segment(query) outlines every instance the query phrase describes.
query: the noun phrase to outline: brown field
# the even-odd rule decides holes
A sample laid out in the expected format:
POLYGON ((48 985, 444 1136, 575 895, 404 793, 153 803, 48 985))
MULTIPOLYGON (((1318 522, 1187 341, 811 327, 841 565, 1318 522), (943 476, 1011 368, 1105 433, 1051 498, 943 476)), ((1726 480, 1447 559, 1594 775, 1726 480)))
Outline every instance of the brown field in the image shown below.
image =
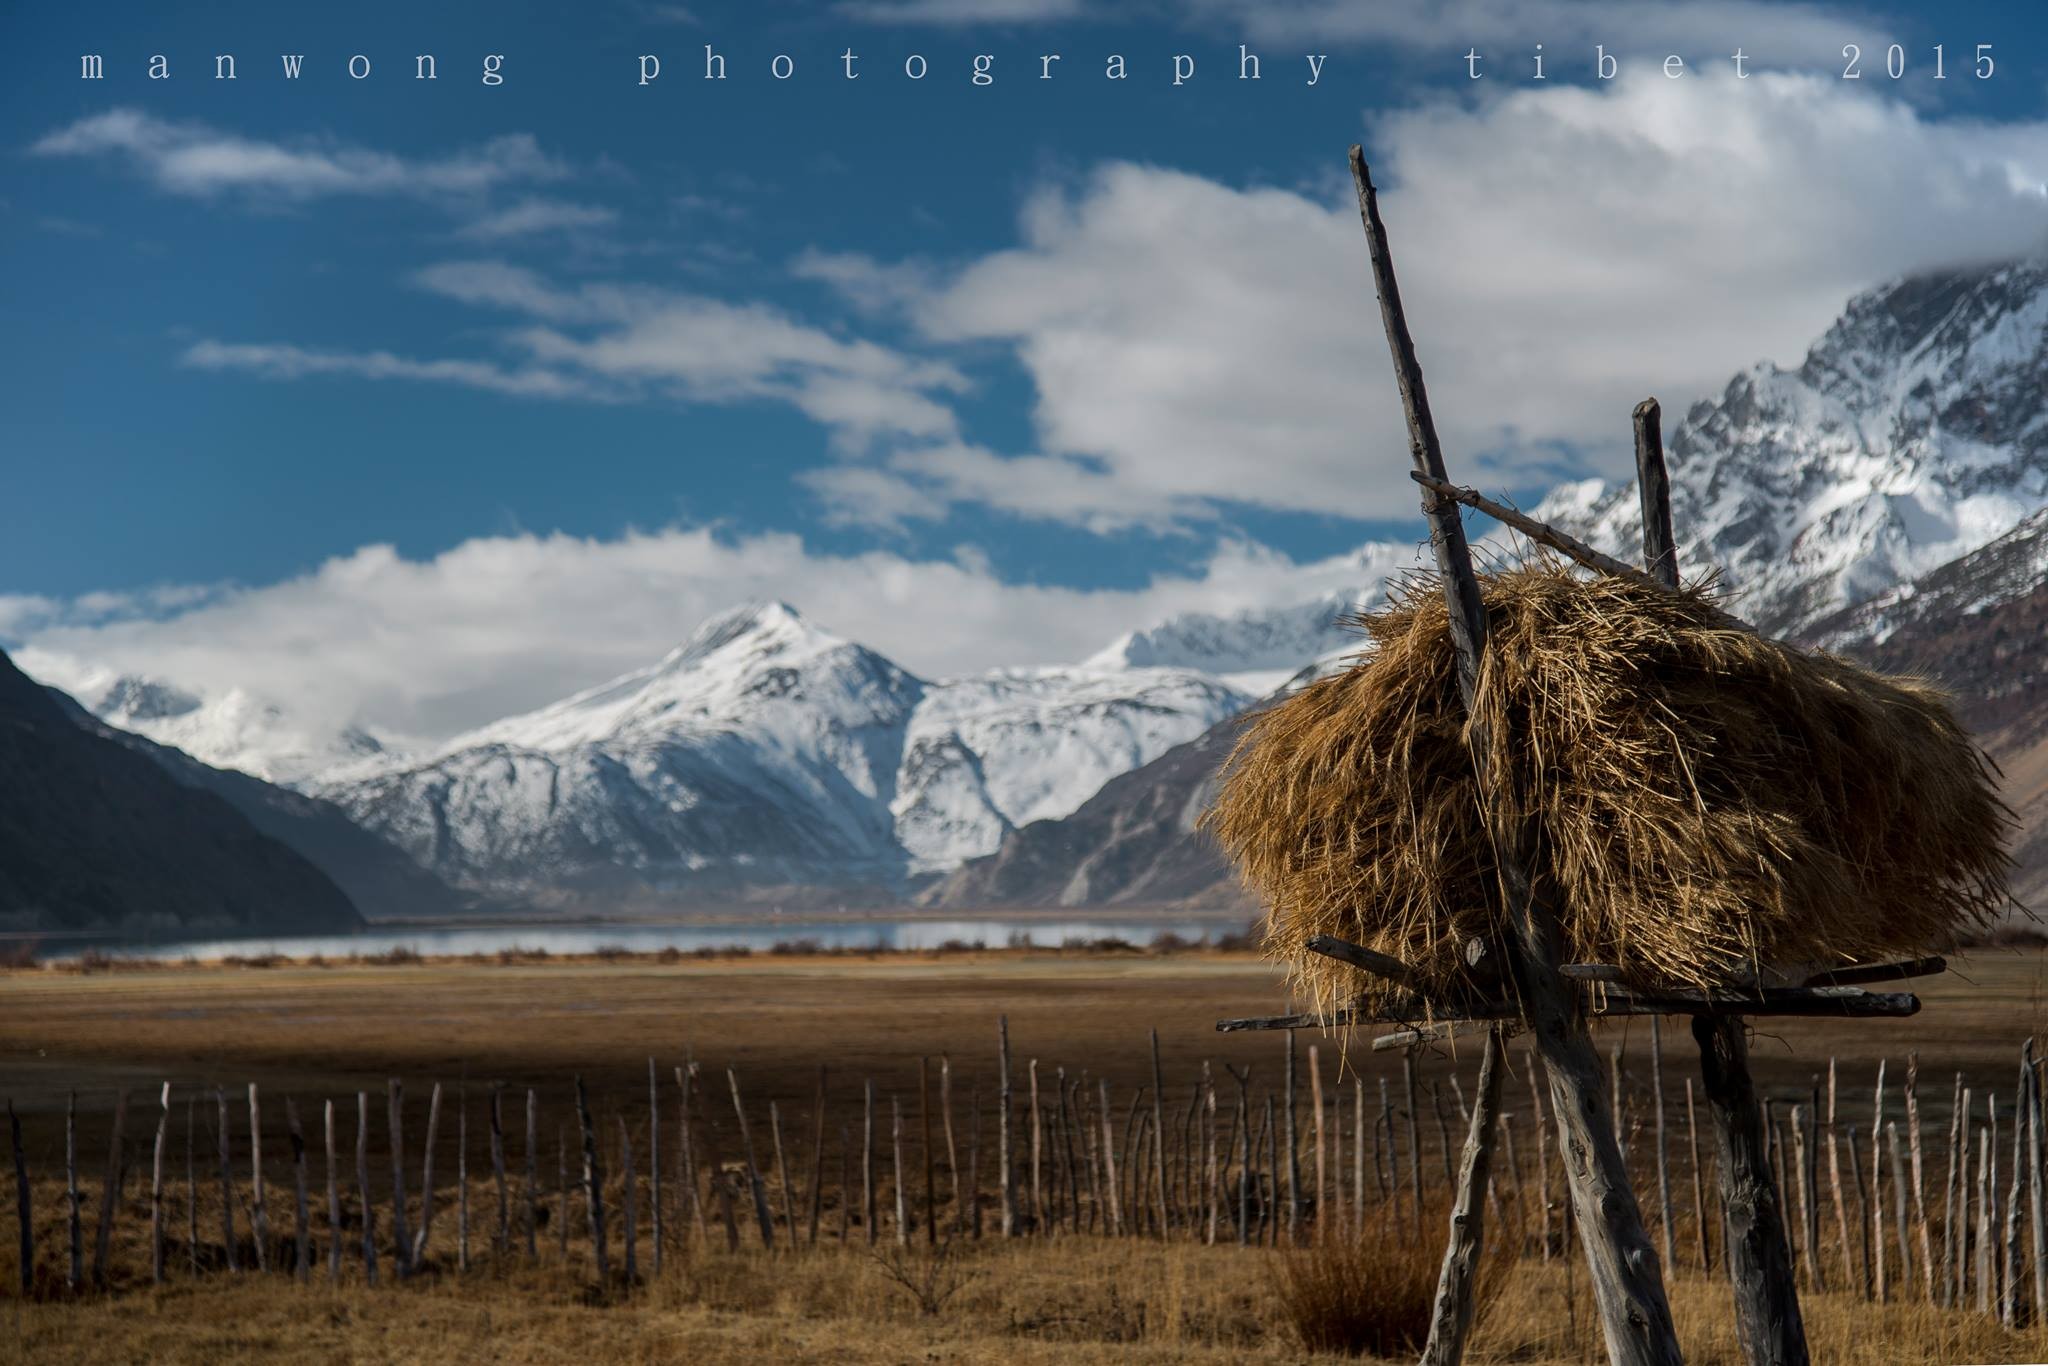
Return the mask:
MULTIPOLYGON (((1221 1065, 1251 1066, 1255 1108, 1282 1074, 1279 1035, 1215 1035, 1215 1018, 1285 1010, 1283 981, 1255 957, 1209 952, 1077 955, 1042 952, 782 958, 136 968, 86 974, 50 969, 0 972, 0 1088, 21 1114, 37 1209, 39 1300, 19 1302, 11 1199, 0 1203, 0 1287, 18 1360, 214 1360, 230 1355, 312 1360, 652 1358, 833 1361, 1211 1361, 1307 1359, 1294 1317, 1282 1309, 1285 1253, 1100 1235, 960 1240, 939 1272, 963 1282, 937 1314, 926 1315, 868 1248, 856 1209, 847 1245, 838 1243, 840 1131, 859 1144, 862 1082, 875 1082, 886 1181, 889 1099, 902 1105, 914 1224, 910 1251, 896 1253, 887 1192, 878 1250, 915 1281, 930 1269, 922 1236, 919 1059, 950 1060, 962 1152, 977 1091, 983 1117, 980 1207, 993 1231, 996 1017, 1008 1016, 1021 1093, 1030 1058, 1049 1092, 1057 1066, 1110 1083, 1115 1123, 1151 1070, 1146 1031, 1158 1028, 1172 1131, 1205 1059, 1214 1063, 1225 1130, 1236 1091, 1221 1065), (365 1287, 353 1256, 339 1286, 187 1269, 183 1099, 196 1091, 202 1258, 223 1257, 209 1179, 214 1085, 233 1102, 235 1159, 246 1177, 248 1083, 264 1095, 267 1212, 274 1239, 292 1228, 291 1170, 282 1109, 289 1096, 309 1115, 316 1256, 327 1246, 318 1102, 337 1101, 346 1181, 352 1170, 354 1091, 372 1092, 373 1188, 389 1197, 382 1096, 388 1077, 405 1080, 410 1179, 417 1186, 428 1089, 445 1084, 433 1265, 407 1284, 365 1287), (714 1214, 708 1242, 681 1228, 672 1177, 666 1267, 653 1277, 642 1175, 638 1288, 597 1295, 578 1200, 566 1265, 555 1238, 558 1131, 574 1142, 573 1077, 587 1078, 610 1166, 616 1271, 618 1118, 644 1142, 649 1056, 662 1069, 664 1166, 674 1167, 674 1066, 688 1053, 702 1065, 698 1123, 731 1162, 739 1142, 723 1068, 736 1070, 766 1166, 768 1104, 777 1105, 797 1189, 807 1189, 818 1067, 828 1068, 823 1235, 816 1250, 764 1252, 741 1210, 742 1250, 731 1253, 714 1214), (128 1090, 130 1150, 109 1292, 63 1290, 63 1106, 76 1090, 89 1259, 115 1089, 128 1090), (524 1162, 524 1089, 539 1093, 542 1226, 539 1264, 490 1253, 497 1199, 488 1182, 483 1098, 496 1081, 510 1086, 506 1147, 517 1193, 524 1162), (161 1289, 147 1284, 148 1150, 162 1081, 175 1091, 168 1152, 170 1276, 161 1289), (454 1102, 466 1087, 475 1267, 461 1276, 453 1268, 454 1102)), ((2001 1091, 2002 1127, 2021 1040, 2041 1026, 2048 959, 2031 951, 1979 954, 1919 988, 1927 1008, 1907 1021, 1783 1021, 1752 1041, 1757 1075, 1783 1113, 1839 1058, 1845 1122, 1867 1126, 1876 1061, 1887 1057, 1895 1098, 1909 1051, 1919 1055, 1932 1204, 1941 1191, 1952 1076, 2001 1091)), ((1884 1307, 1852 1294, 1804 1292, 1816 1361, 2048 1360, 2048 1332, 2012 1333, 1976 1314, 1932 1309, 1919 1301, 1918 1272, 1884 1307)), ((1502 1240, 1527 1254, 1510 1265, 1473 1342, 1474 1361, 1603 1360, 1582 1271, 1535 1256, 1540 1238, 1528 1218, 1502 1240)), ((1724 1282, 1697 1271, 1682 1079, 1697 1072, 1689 1040, 1676 1028, 1664 1035, 1676 1212, 1672 1298, 1691 1361, 1738 1361, 1724 1282)), ((1624 1048, 1629 1152, 1654 1219, 1647 1026, 1601 1034, 1624 1048)), ((1431 1084, 1461 1138, 1449 1078, 1471 1085, 1471 1049, 1421 1062, 1423 1170, 1442 1185, 1431 1084)), ((1506 1093, 1525 1169, 1535 1158, 1519 1045, 1506 1093)), ((1374 1115, 1382 1076, 1401 1097, 1400 1059, 1352 1045, 1374 1115)), ((1435 1257, 1413 1234, 1367 1239, 1374 1256, 1435 1257)), ((1341 1040, 1302 1035, 1300 1045, 1317 1044, 1326 1086, 1335 1086, 1341 1040)), ((1849 1279, 1825 1232, 1821 1267, 1831 1287, 1849 1279)), ((949 1188, 939 1139, 941 1204, 949 1188)))

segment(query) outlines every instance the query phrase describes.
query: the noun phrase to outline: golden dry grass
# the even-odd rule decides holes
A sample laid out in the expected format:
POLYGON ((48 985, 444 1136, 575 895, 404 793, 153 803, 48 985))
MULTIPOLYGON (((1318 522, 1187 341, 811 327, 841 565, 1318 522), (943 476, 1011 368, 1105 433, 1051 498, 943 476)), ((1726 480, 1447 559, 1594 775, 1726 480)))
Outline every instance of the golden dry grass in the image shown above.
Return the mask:
MULTIPOLYGON (((1761 638, 1732 623, 1703 590, 1674 595, 1621 578, 1582 579, 1549 565, 1484 576, 1491 635, 1475 708, 1489 726, 1498 810, 1537 841, 1539 883, 1559 910, 1568 958, 1613 964, 1642 986, 1705 986, 1755 980, 1761 971, 1936 953, 2006 911, 2009 819, 1986 763, 1935 689, 1761 638)), ((1407 960, 1445 1000, 1470 986, 1458 948, 1499 934, 1503 894, 1470 758, 1445 605, 1435 578, 1416 577, 1387 609, 1359 620, 1370 646, 1364 662, 1304 689, 1251 722, 1231 761, 1209 825, 1268 909, 1269 947, 1321 1007, 1356 994, 1357 973, 1300 949, 1310 935, 1331 934, 1407 960)))
MULTIPOLYGON (((601 1301, 548 1253, 539 1267, 502 1274, 442 1275, 370 1290, 355 1280, 299 1286, 282 1277, 216 1275, 103 1298, 0 1306, 12 1360, 46 1362, 273 1360, 287 1362, 506 1361, 958 1362, 962 1363, 1261 1362, 1343 1359, 1306 1351, 1276 1299, 1279 1253, 1082 1238, 973 1247, 962 1258, 974 1276, 940 1316, 926 1316, 862 1252, 834 1247, 800 1255, 697 1253, 631 1293, 601 1301)), ((1807 1294, 1803 1304, 1815 1361, 1888 1366, 1898 1362, 2014 1362, 2048 1360, 2048 1331, 2011 1332, 1982 1317, 1904 1303, 1876 1306, 1848 1296, 1807 1294)), ((1603 1359, 1583 1271, 1525 1260, 1506 1273, 1474 1332, 1468 1361, 1587 1364, 1603 1359)), ((1681 1272, 1670 1284, 1674 1315, 1689 1361, 1705 1366, 1740 1363, 1726 1282, 1681 1272)))

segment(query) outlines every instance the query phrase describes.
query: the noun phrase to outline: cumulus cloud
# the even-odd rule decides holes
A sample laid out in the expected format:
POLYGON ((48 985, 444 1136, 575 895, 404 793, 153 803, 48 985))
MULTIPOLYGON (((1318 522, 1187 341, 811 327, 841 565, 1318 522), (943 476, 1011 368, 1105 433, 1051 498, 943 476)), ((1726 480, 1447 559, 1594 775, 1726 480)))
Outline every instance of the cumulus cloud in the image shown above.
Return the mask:
POLYGON ((550 700, 660 658, 705 617, 747 598, 784 597, 824 627, 868 644, 925 676, 1085 657, 1130 628, 1185 610, 1231 611, 1374 583, 1418 553, 1412 545, 1304 564, 1254 544, 1227 543, 1199 570, 1128 589, 1091 590, 1005 582, 976 554, 923 560, 882 552, 821 555, 786 533, 729 539, 703 529, 674 529, 613 539, 520 535, 471 540, 429 559, 411 560, 380 544, 328 561, 304 576, 268 586, 171 590, 160 598, 86 608, 44 600, 0 600, 0 619, 26 640, 15 656, 27 671, 61 687, 123 671, 157 676, 202 693, 244 688, 312 727, 359 723, 423 743, 550 700))
MULTIPOLYGON (((1385 117, 1372 129, 1382 201, 1439 423, 1461 475, 1531 490, 1557 477, 1624 468, 1632 403, 1652 392, 1680 410, 1763 357, 1795 364, 1855 292, 1902 272, 2036 250, 2048 219, 2048 125, 1931 120, 1898 101, 1845 93, 1837 81, 1781 74, 1668 81, 1648 72, 1601 87, 1522 90, 1475 104, 1443 100, 1385 117)), ((1041 189, 1023 211, 1019 245, 973 261, 937 283, 837 259, 811 272, 872 297, 890 286, 933 344, 1009 346, 1035 385, 1038 452, 1001 467, 954 451, 919 462, 896 456, 890 475, 946 504, 968 496, 1028 515, 1087 521, 1104 510, 1172 517, 1229 502, 1367 517, 1413 514, 1402 428, 1349 184, 1321 193, 1233 186, 1166 168, 1112 163, 1078 184, 1041 189)))
POLYGON ((512 134, 492 139, 481 146, 437 159, 408 158, 331 139, 309 138, 290 143, 242 136, 195 122, 170 121, 132 108, 117 108, 81 119, 36 141, 30 151, 42 156, 111 157, 127 163, 166 192, 202 198, 230 195, 298 202, 333 196, 473 196, 509 183, 555 181, 570 175, 566 165, 544 154, 531 134, 512 134))

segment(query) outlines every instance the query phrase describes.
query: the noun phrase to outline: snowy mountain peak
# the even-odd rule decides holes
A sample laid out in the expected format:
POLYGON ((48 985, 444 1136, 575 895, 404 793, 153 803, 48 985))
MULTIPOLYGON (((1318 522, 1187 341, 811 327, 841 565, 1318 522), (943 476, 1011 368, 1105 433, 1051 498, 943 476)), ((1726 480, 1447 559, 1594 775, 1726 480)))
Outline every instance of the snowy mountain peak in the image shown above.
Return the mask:
POLYGON ((839 638, 814 626, 787 602, 772 599, 747 602, 709 618, 657 667, 670 668, 695 664, 738 645, 760 654, 844 644, 839 638))
MULTIPOLYGON (((2048 269, 2024 262, 1955 270, 1902 280, 1857 297, 1795 371, 1763 363, 1736 376, 1717 399, 1695 405, 1668 437, 1674 515, 1685 573, 1719 570, 1739 595, 1739 610, 1772 632, 1789 633, 1845 606, 1864 601, 1985 545, 2048 501, 2048 269)), ((1631 484, 1607 491, 1576 484, 1555 491, 1535 512, 1619 556, 1639 554, 1640 516, 1631 484)))

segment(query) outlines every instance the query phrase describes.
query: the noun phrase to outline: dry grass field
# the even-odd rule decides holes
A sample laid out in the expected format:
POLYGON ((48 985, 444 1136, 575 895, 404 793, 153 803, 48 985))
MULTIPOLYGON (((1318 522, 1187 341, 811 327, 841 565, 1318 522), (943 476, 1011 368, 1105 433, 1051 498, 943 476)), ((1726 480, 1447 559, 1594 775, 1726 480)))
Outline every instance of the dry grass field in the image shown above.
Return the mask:
MULTIPOLYGON (((1218 1244, 1088 1235, 961 1239, 935 1255, 920 1224, 920 1059, 949 1061, 962 1146, 971 1099, 980 1099, 982 1217, 993 1235, 996 1019, 1007 1015, 1020 1086, 1033 1057, 1049 1090, 1056 1067, 1109 1084, 1116 1113, 1152 1078, 1147 1030, 1158 1029, 1169 1101, 1183 1104, 1205 1059, 1230 1100, 1225 1064, 1251 1068, 1254 1095, 1278 1085, 1284 1045, 1279 1035, 1216 1035, 1214 1019, 1284 1010, 1284 982, 1256 957, 1211 952, 1086 954, 1034 953, 125 968, 91 973, 44 968, 0 972, 0 1089, 21 1116, 38 1217, 38 1297, 18 1300, 12 1200, 0 1212, 0 1331, 18 1360, 381 1360, 1302 1361, 1316 1271, 1344 1260, 1335 1246, 1296 1253, 1234 1246, 1227 1221, 1218 1244), (740 1079, 767 1165, 764 1114, 776 1104, 803 1189, 820 1065, 827 1069, 824 1229, 816 1248, 763 1250, 741 1210, 742 1248, 729 1252, 715 1214, 702 1240, 671 1210, 665 1266, 652 1275, 644 1175, 638 1226, 639 1284, 598 1294, 578 1203, 566 1257, 553 1222, 560 1131, 574 1141, 573 1079, 584 1076, 610 1144, 613 1268, 620 1260, 617 1121, 643 1142, 650 1055, 675 1106, 671 1068, 689 1054, 703 1066, 702 1135, 737 1157, 725 1066, 740 1079), (290 1232, 292 1172, 281 1106, 337 1101, 348 1168, 356 1091, 372 1093, 375 1191, 388 1196, 382 1101, 390 1077, 404 1078, 412 1181, 418 1183, 427 1090, 445 1085, 434 1246, 422 1275, 367 1287, 352 1244, 340 1283, 219 1271, 218 1204, 209 1191, 214 1086, 235 1101, 235 1162, 246 1166, 246 1086, 262 1090, 272 1239, 290 1232), (863 1082, 905 1113, 914 1229, 904 1251, 886 1220, 871 1251, 856 1207, 846 1243, 838 1241, 841 1130, 858 1144, 863 1082), (108 1291, 64 1290, 63 1139, 66 1096, 77 1092, 87 1255, 91 1252, 112 1097, 128 1091, 130 1148, 108 1291), (516 1187, 524 1163, 523 1091, 539 1097, 543 1203, 538 1260, 491 1250, 497 1199, 488 1176, 483 1099, 494 1082, 509 1086, 506 1148, 516 1187), (158 1086, 173 1082, 169 1278, 148 1284, 148 1160, 158 1086), (191 1274, 184 1236, 184 1097, 198 1092, 202 1273, 191 1274), (453 1202, 456 1097, 466 1100, 473 1266, 456 1271, 453 1202), (946 1301, 927 1314, 915 1292, 928 1278, 946 1301)), ((1896 1081, 1914 1051, 1931 1145, 1943 1152, 1952 1076, 2010 1091, 2021 1040, 2042 1025, 2047 959, 2025 951, 1978 954, 1919 987, 1927 1008, 1906 1022, 1786 1020, 1752 1042, 1759 1081, 1779 1104, 1802 1101, 1834 1055, 1848 1114, 1861 1123, 1880 1056, 1896 1081)), ((2012 1333, 1977 1313, 1928 1308, 1910 1284, 1885 1306, 1839 1290, 1804 1295, 1815 1360, 1864 1362, 2048 1360, 2048 1332, 2012 1333)), ((1506 1238, 1527 1255, 1503 1259, 1470 1359, 1528 1362, 1604 1360, 1575 1259, 1541 1260, 1526 1222, 1506 1238)), ((1690 1361, 1737 1362, 1726 1283, 1696 1269, 1681 1094, 1669 1108, 1679 1208, 1673 1302, 1690 1361)), ((1600 1047, 1622 1044, 1632 1167, 1646 1196, 1648 1030, 1603 1030, 1600 1047)), ((1440 1234, 1431 1219, 1427 1238, 1381 1225, 1363 1240, 1372 1275, 1429 1279, 1440 1234)), ((1420 1062, 1459 1137, 1450 1078, 1471 1086, 1472 1050, 1420 1062)), ((1401 1087, 1400 1060, 1350 1046, 1375 1112, 1380 1077, 1401 1087)), ((1535 1161, 1519 1045, 1507 1091, 1527 1166, 1535 1161)), ((324 1177, 316 1117, 311 1121, 314 1255, 325 1257, 324 1177)), ((1698 1063, 1677 1028, 1664 1034, 1667 1086, 1677 1093, 1698 1063)), ((1423 1166, 1439 1184, 1440 1137, 1424 1098, 1423 1166)), ((1336 1086, 1342 1040, 1302 1035, 1318 1047, 1326 1085, 1336 1086)), ((1822 1264, 1831 1287, 1848 1280, 1830 1245, 1822 1264)), ((664 1120, 664 1164, 673 1163, 675 1130, 664 1120)))

